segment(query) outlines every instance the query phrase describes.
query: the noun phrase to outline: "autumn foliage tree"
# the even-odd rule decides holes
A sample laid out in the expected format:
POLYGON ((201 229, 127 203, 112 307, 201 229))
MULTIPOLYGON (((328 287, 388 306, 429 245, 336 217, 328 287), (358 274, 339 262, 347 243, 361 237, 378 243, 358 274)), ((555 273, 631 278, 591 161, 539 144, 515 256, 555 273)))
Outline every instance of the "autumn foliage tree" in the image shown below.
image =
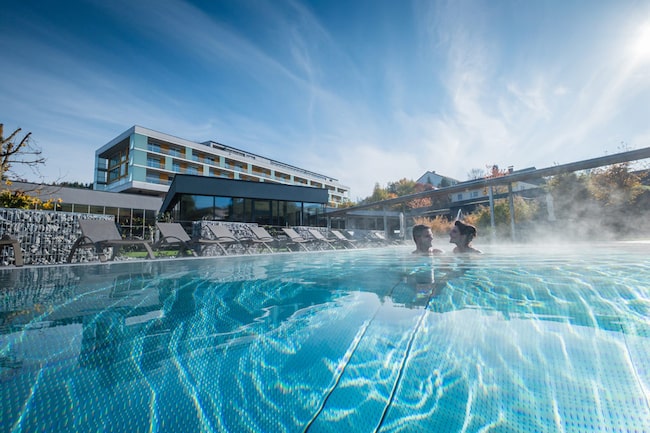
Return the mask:
POLYGON ((606 206, 621 206, 632 205, 643 191, 643 187, 638 176, 629 172, 629 163, 619 163, 595 172, 591 175, 589 187, 594 198, 606 206))
MULTIPOLYGON (((360 204, 368 204, 405 196, 422 192, 434 189, 433 185, 419 183, 408 179, 404 178, 394 182, 388 183, 386 187, 382 188, 379 183, 375 183, 373 194, 360 202, 360 204)), ((412 209, 428 207, 432 206, 432 199, 429 197, 419 197, 404 203, 407 207, 412 209)))

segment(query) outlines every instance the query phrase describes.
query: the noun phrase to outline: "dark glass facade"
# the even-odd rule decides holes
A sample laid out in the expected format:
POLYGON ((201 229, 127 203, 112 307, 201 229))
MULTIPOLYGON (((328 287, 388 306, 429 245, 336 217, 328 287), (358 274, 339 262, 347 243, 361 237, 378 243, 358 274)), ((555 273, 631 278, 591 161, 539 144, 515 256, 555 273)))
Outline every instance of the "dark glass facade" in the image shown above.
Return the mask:
POLYGON ((313 203, 267 199, 258 199, 201 195, 193 194, 182 194, 169 214, 177 222, 187 222, 201 220, 208 220, 234 222, 248 222, 268 226, 320 226, 324 221, 325 204, 321 203, 313 203))
POLYGON ((263 226, 325 226, 327 221, 324 215, 328 199, 327 189, 301 186, 227 179, 183 174, 176 174, 161 207, 161 214, 165 214, 186 226, 195 221, 206 220, 230 222, 256 223, 263 226))

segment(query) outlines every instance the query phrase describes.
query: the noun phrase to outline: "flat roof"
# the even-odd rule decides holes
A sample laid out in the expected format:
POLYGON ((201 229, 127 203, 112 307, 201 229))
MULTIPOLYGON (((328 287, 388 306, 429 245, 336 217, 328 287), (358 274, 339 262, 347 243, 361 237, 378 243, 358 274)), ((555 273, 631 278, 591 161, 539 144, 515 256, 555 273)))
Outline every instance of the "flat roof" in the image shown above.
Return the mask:
POLYGON ((106 206, 122 208, 140 209, 158 211, 162 202, 162 198, 149 195, 130 194, 101 191, 91 189, 66 187, 61 186, 40 184, 25 182, 12 181, 11 185, 6 186, 11 190, 20 190, 31 196, 40 198, 42 200, 46 201, 50 199, 56 200, 60 199, 65 203, 90 205, 93 206, 106 206))
POLYGON ((160 208, 160 212, 167 212, 176 204, 181 195, 197 195, 257 199, 287 201, 328 204, 328 190, 324 188, 317 188, 305 186, 290 185, 262 182, 216 178, 197 175, 179 174, 175 175, 168 192, 160 208))

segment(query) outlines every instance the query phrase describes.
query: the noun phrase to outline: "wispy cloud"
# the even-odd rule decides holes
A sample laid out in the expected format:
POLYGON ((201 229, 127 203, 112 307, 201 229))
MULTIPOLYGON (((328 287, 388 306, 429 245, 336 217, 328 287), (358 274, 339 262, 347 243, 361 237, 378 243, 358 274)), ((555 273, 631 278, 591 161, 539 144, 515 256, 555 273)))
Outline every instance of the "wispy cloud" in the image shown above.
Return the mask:
POLYGON ((135 123, 197 142, 212 139, 338 178, 352 188, 352 198, 369 196, 376 181, 382 185, 403 178, 416 178, 428 169, 463 180, 471 169, 493 164, 540 167, 599 155, 625 142, 637 147, 650 145, 645 105, 650 97, 649 61, 635 43, 650 6, 600 3, 586 10, 571 3, 553 8, 544 3, 495 3, 476 0, 391 2, 354 2, 343 13, 326 2, 254 1, 192 3, 180 0, 135 2, 88 0, 47 12, 24 13, 32 0, 26 0, 6 9, 7 25, 0 28, 0 50, 8 63, 0 70, 0 116, 7 127, 20 126, 31 131, 48 153, 50 177, 70 176, 69 180, 91 181, 94 150, 135 123), (88 162, 88 168, 70 160, 71 153, 88 162))

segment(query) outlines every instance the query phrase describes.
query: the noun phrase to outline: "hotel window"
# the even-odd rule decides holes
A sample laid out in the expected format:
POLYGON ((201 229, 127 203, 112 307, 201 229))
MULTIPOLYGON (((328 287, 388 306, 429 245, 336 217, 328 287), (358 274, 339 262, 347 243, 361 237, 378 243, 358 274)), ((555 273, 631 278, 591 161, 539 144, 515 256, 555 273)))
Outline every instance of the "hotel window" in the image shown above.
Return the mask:
POLYGON ((261 167, 253 165, 252 168, 252 172, 263 177, 270 177, 271 175, 271 171, 268 169, 261 167))
POLYGON ((150 183, 154 183, 158 184, 163 183, 158 173, 153 173, 147 172, 146 177, 146 182, 150 183))
POLYGON ((214 197, 214 208, 213 219, 217 220, 221 220, 228 221, 231 215, 232 208, 233 204, 233 199, 229 197, 214 197))
POLYGON ((461 193, 457 195, 457 200, 459 200, 459 201, 463 199, 463 194, 461 193))
POLYGON ((163 169, 164 167, 164 163, 161 159, 154 157, 148 156, 147 159, 147 165, 148 167, 159 168, 163 169))
POLYGON ((162 153, 162 151, 160 145, 157 143, 153 143, 155 142, 148 141, 147 146, 148 151, 150 151, 158 153, 162 153))
POLYGON ((302 216, 302 202, 286 202, 286 214, 285 212, 286 219, 286 223, 291 226, 296 226, 303 225, 302 216))
POLYGON ((119 151, 108 158, 108 165, 107 169, 108 173, 108 177, 107 179, 108 183, 115 181, 128 175, 128 149, 124 149, 119 151))
POLYGON ((232 169, 237 171, 241 171, 243 172, 248 170, 248 164, 235 160, 226 158, 225 163, 226 168, 232 169))
POLYGON ((174 147, 170 147, 167 153, 172 156, 180 157, 184 157, 184 155, 182 151, 178 148, 174 147))
POLYGON ((221 170, 217 169, 210 169, 210 174, 213 176, 221 178, 228 178, 233 179, 235 175, 231 172, 221 170))
POLYGON ((290 181, 290 176, 291 175, 276 171, 275 174, 276 178, 283 181, 290 181))
POLYGON ((477 191, 473 191, 472 194, 472 198, 477 198, 479 196, 479 192, 477 191))
POLYGON ((260 225, 272 225, 271 200, 259 200, 257 199, 253 201, 253 215, 252 217, 255 222, 260 225))

